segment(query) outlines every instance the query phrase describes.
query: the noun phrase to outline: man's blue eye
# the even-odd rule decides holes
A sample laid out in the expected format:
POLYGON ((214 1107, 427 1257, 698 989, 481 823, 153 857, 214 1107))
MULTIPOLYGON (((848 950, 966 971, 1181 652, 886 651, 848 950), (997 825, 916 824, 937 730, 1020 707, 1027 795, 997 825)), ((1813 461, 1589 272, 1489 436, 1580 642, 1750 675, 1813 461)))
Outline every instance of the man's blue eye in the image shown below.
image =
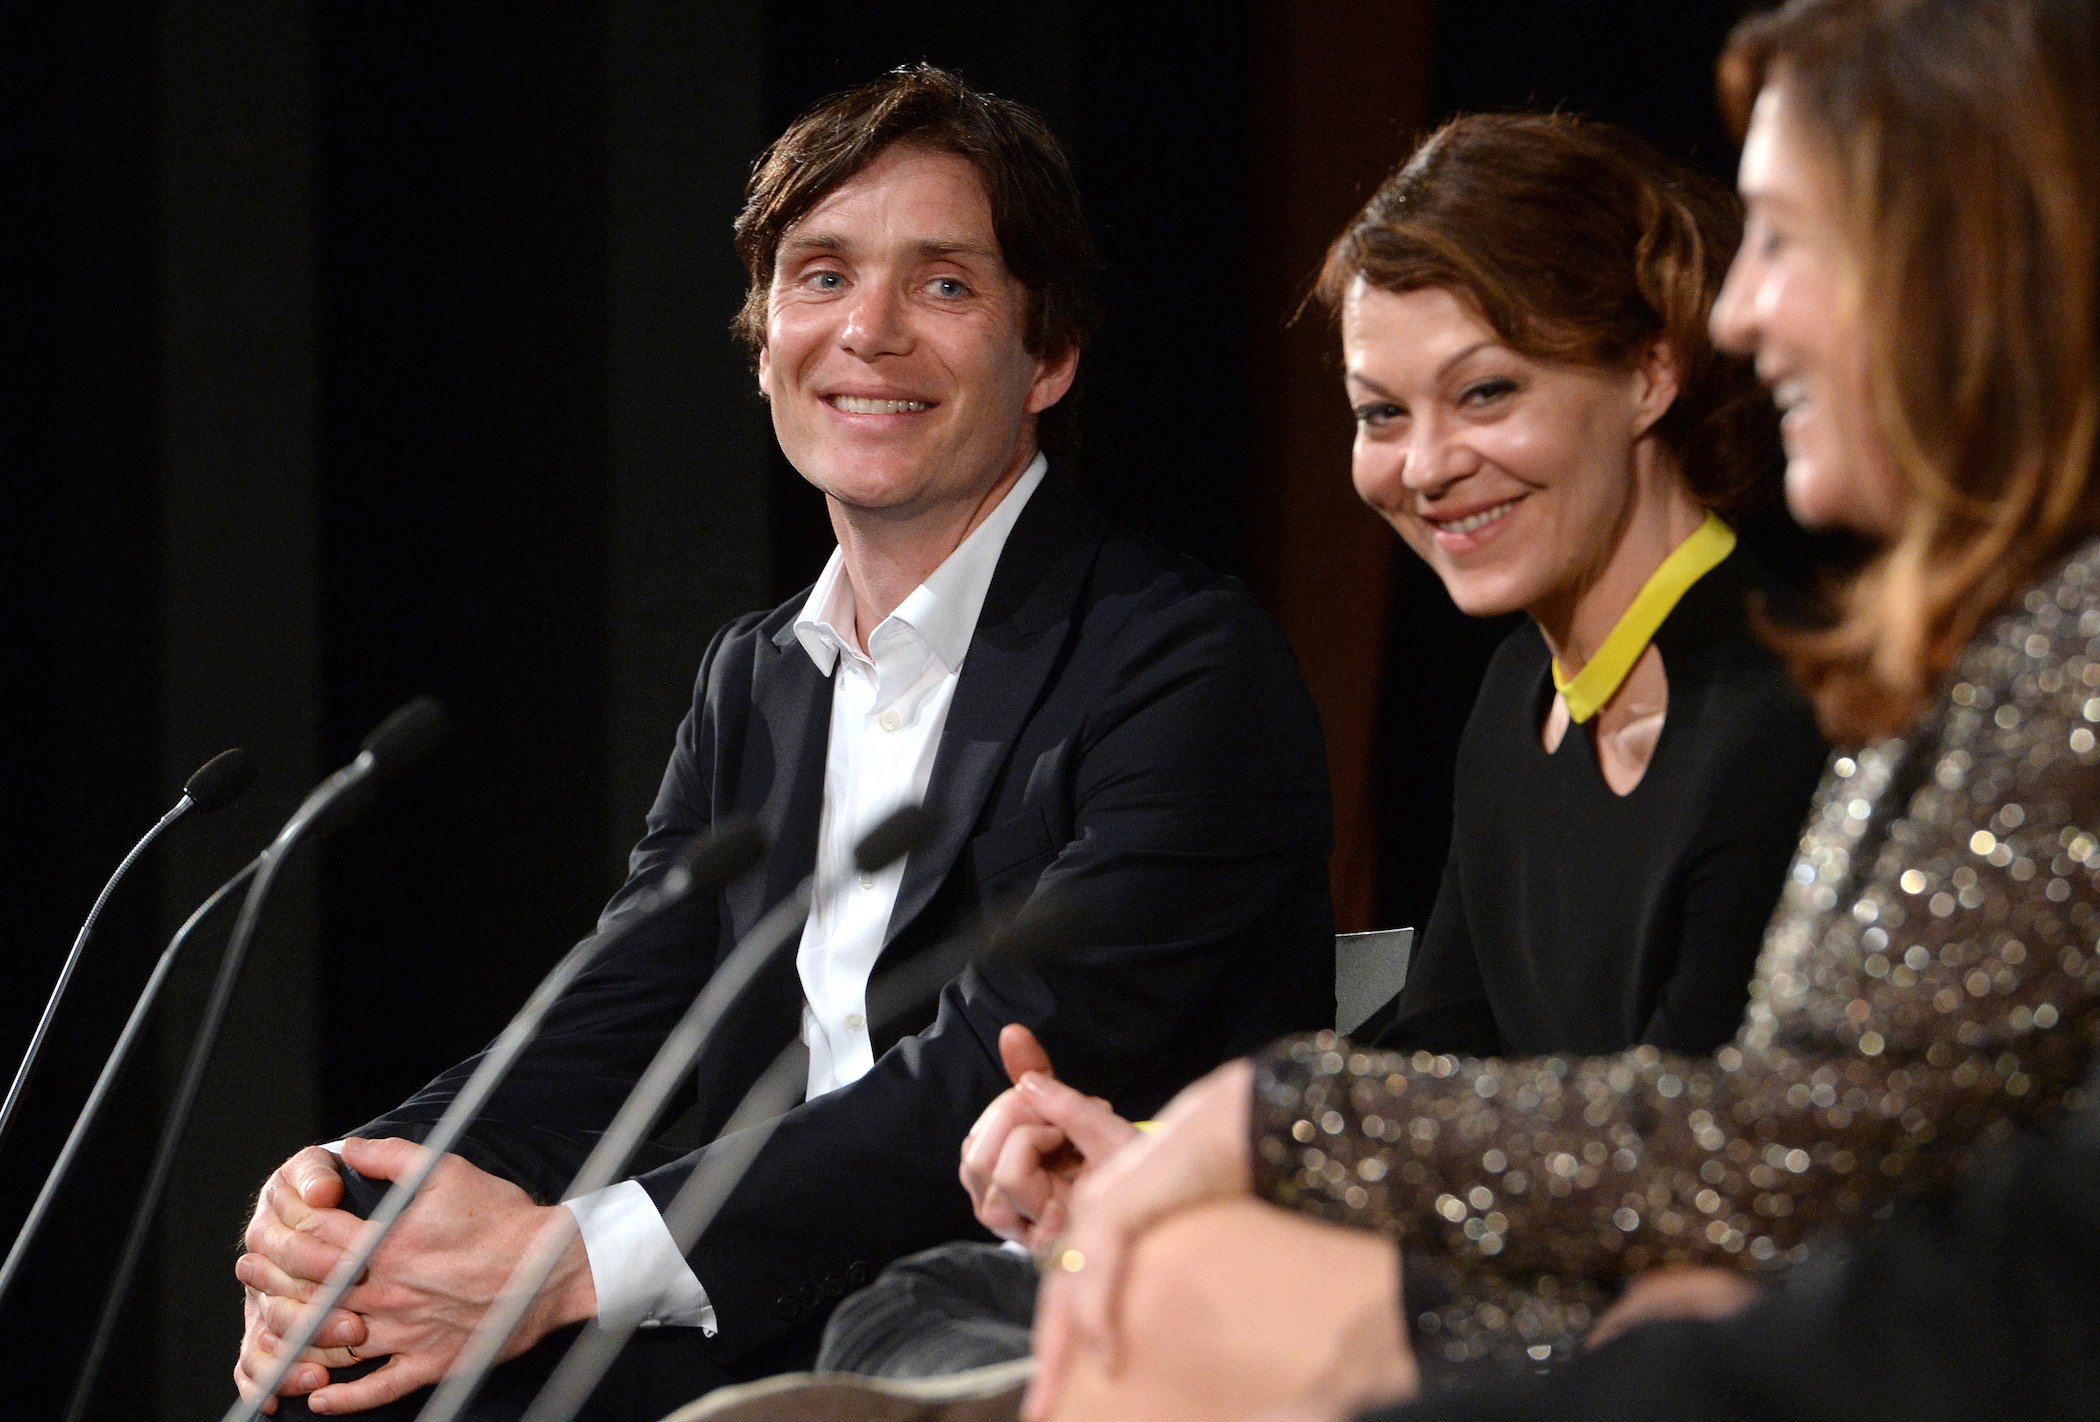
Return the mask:
POLYGON ((934 279, 933 285, 940 294, 945 297, 959 297, 967 293, 967 288, 963 282, 958 279, 950 277, 943 277, 934 279))
POLYGON ((808 279, 813 286, 820 290, 836 290, 843 280, 839 273, 831 271, 819 271, 811 274, 808 279))

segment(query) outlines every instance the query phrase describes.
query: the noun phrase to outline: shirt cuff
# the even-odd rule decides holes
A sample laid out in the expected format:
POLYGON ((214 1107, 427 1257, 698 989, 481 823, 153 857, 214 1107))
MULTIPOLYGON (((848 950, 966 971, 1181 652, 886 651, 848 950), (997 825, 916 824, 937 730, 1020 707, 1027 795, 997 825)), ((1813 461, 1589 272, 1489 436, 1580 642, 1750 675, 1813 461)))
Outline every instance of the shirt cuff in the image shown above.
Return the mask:
POLYGON ((716 1311, 678 1248, 657 1207, 639 1182, 628 1180, 565 1202, 575 1219, 585 1247, 597 1296, 597 1321, 600 1326, 672 1326, 700 1328, 710 1338, 717 1333, 716 1311))

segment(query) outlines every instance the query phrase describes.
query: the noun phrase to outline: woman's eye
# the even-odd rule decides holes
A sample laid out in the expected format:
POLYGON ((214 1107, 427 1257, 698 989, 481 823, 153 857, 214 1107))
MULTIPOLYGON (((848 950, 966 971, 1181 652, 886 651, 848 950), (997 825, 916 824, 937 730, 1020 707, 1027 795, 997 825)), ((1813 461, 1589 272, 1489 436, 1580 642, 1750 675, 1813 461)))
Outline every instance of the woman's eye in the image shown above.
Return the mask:
POLYGON ((1514 381, 1504 378, 1496 378, 1479 382, 1466 388, 1463 397, 1467 403, 1476 404, 1492 403, 1516 391, 1517 387, 1514 381))
POLYGON ((1352 407, 1353 418, 1359 426, 1367 428, 1379 428, 1404 415, 1404 410, 1390 402, 1375 402, 1352 407))
POLYGON ((1753 216, 1746 225, 1744 243, 1760 258, 1769 258, 1777 254, 1784 245, 1784 236, 1770 220, 1753 216))

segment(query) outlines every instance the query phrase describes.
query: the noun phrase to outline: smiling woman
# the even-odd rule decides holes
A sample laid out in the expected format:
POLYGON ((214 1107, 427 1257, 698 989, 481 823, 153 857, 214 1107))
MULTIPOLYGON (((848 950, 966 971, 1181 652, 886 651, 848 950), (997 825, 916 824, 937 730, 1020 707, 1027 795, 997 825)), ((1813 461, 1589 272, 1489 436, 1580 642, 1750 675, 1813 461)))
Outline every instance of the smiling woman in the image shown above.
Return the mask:
POLYGON ((1638 1042, 1708 1051, 1740 1018, 1750 965, 1823 752, 1804 704, 1748 628, 1750 600, 1785 607, 1789 596, 1735 542, 1725 522, 1771 492, 1770 423, 1746 364, 1715 352, 1705 325, 1737 227, 1726 191, 1615 128, 1558 115, 1461 118, 1431 136, 1333 244, 1318 293, 1340 316, 1345 382, 1357 428, 1352 471, 1357 490, 1436 572, 1458 606, 1473 616, 1525 611, 1535 625, 1512 636, 1490 667, 1460 750, 1452 860, 1385 1040, 1397 1045, 1485 1053, 1618 1049, 1638 1042))

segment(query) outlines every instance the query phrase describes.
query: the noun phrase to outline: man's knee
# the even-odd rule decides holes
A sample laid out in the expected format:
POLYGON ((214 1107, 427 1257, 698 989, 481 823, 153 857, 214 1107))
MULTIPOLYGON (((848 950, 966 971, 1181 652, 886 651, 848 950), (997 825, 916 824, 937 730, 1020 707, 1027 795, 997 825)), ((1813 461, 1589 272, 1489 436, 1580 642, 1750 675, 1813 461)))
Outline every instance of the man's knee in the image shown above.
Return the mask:
POLYGON ((960 1242, 937 1247, 889 1265, 871 1285, 844 1300, 827 1324, 817 1362, 818 1370, 888 1377, 923 1377, 1027 1355, 1036 1281, 1033 1263, 1025 1256, 987 1244, 960 1242))

